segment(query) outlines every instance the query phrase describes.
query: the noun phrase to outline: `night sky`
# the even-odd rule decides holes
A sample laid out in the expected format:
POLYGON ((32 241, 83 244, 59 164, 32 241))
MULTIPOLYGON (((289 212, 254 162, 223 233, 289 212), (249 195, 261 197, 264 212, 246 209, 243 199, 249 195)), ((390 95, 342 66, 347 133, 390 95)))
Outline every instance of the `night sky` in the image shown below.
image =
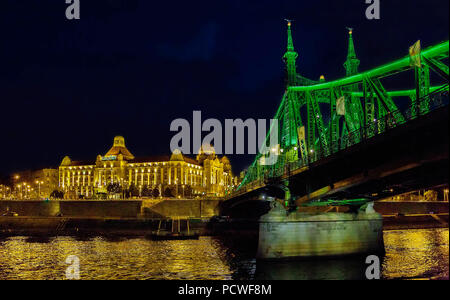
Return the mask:
MULTIPOLYGON (((407 54, 408 47, 420 38, 424 47, 449 39, 449 0, 398 1, 381 0, 381 20, 367 20, 365 16, 366 0, 324 1, 245 1, 223 0, 203 1, 81 0, 81 20, 66 20, 65 15, 65 0, 0 0, 0 124, 2 135, 0 151, 0 174, 5 175, 21 170, 58 166, 65 154, 76 160, 95 160, 97 154, 106 154, 115 135, 123 135, 130 151, 136 156, 168 154, 170 138, 175 134, 169 131, 170 122, 178 117, 192 120, 192 110, 201 110, 203 119, 272 118, 283 95, 284 66, 281 58, 286 48, 286 18, 293 19, 294 46, 299 54, 298 73, 317 80, 322 73, 328 80, 340 78, 346 73, 342 65, 346 58, 348 36, 346 26, 353 27, 357 55, 361 61, 360 70, 366 70, 407 54)), ((236 173, 252 162, 252 156, 231 156, 231 162, 236 173)))

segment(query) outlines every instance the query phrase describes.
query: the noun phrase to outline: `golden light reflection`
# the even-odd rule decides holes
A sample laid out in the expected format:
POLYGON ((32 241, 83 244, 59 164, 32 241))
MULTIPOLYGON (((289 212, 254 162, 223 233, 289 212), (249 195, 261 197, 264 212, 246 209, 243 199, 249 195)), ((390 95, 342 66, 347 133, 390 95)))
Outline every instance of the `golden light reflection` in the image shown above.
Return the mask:
POLYGON ((448 278, 449 272, 448 266, 449 262, 449 232, 448 228, 441 228, 439 229, 426 229, 398 230, 388 231, 384 232, 384 239, 386 247, 386 256, 383 265, 383 273, 386 278, 394 278, 398 279, 409 278, 413 279, 418 278, 441 277, 448 278))
MULTIPOLYGON (((73 237, 41 238, 12 237, 8 238, 0 238, 0 279, 65 279, 66 259, 69 255, 77 255, 80 260, 81 279, 232 279, 239 275, 245 279, 252 279, 247 271, 256 269, 261 279, 267 279, 268 274, 277 277, 271 279, 294 279, 299 275, 308 277, 312 275, 328 278, 330 274, 337 277, 351 275, 351 271, 359 271, 358 262, 339 261, 332 274, 324 264, 306 263, 286 264, 281 270, 279 265, 262 265, 254 260, 246 260, 231 254, 230 249, 212 238, 204 237, 199 240, 173 241, 153 241, 140 238, 131 239, 123 238, 77 238, 73 237)), ((396 230, 384 232, 386 255, 383 261, 382 273, 383 279, 404 279, 449 278, 449 228, 435 229, 396 230)))

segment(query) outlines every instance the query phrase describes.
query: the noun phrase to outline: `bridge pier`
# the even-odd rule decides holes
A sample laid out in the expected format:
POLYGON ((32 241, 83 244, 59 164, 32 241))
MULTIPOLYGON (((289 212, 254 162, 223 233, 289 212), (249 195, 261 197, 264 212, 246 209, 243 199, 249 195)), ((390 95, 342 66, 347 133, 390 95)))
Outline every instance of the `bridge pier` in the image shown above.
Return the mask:
POLYGON ((337 213, 318 213, 296 212, 288 213, 280 204, 276 203, 275 207, 267 214, 260 218, 259 227, 259 237, 257 259, 280 259, 335 256, 365 254, 375 254, 384 252, 384 247, 382 225, 382 216, 373 210, 371 205, 368 209, 355 212, 337 213))

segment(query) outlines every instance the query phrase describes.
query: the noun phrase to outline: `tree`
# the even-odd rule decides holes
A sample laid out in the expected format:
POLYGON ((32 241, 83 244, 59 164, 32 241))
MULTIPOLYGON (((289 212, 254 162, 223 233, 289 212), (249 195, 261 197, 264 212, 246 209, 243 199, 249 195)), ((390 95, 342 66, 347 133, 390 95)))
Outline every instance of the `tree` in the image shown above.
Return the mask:
POLYGON ((64 192, 56 190, 55 190, 50 194, 50 198, 56 199, 60 199, 64 198, 64 192))
POLYGON ((193 194, 193 191, 191 186, 190 185, 186 185, 184 188, 184 197, 187 198, 192 198, 193 194))
POLYGON ((128 190, 129 195, 132 197, 138 197, 139 195, 139 191, 137 187, 133 184, 131 184, 128 190))
POLYGON ((166 197, 174 197, 173 194, 172 190, 168 187, 164 190, 164 194, 162 194, 166 197))
POLYGON ((142 187, 141 195, 144 197, 150 197, 152 194, 151 190, 149 189, 147 185, 144 185, 143 189, 142 187))
POLYGON ((160 196, 160 192, 159 189, 155 188, 154 190, 153 188, 152 195, 155 199, 156 198, 160 196))
POLYGON ((108 185, 107 188, 108 193, 112 194, 116 194, 121 193, 121 185, 120 187, 119 183, 112 183, 108 185))

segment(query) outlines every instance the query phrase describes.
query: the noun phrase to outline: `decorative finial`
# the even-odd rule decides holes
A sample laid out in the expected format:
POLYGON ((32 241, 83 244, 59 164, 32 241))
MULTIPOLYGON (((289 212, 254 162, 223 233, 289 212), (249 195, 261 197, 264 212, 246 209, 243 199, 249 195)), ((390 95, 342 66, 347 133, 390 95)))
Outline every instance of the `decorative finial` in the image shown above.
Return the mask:
POLYGON ((292 21, 294 20, 284 19, 287 23, 288 27, 291 27, 292 21))
POLYGON ((351 34, 352 36, 353 28, 346 27, 349 32, 350 36, 351 34))

